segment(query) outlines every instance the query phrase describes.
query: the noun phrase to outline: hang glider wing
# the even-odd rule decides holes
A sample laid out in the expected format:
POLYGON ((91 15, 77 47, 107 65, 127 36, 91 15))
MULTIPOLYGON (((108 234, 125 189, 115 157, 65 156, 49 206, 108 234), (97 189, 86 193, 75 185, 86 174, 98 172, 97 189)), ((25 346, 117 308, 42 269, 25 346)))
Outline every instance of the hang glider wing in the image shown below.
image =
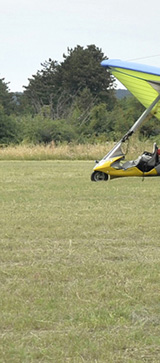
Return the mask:
MULTIPOLYGON (((126 88, 147 108, 149 107, 160 93, 160 68, 135 63, 127 62, 119 60, 107 60, 101 61, 101 65, 107 68, 126 88)), ((151 113, 159 119, 160 119, 160 100, 152 110, 151 113)))

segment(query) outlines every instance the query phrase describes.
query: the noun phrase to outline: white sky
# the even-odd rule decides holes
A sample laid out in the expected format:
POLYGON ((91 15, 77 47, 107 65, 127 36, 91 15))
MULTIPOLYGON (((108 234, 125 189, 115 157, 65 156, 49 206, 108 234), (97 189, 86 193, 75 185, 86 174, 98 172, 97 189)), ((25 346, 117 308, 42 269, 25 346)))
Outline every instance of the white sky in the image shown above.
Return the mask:
POLYGON ((6 82, 10 82, 9 87, 11 91, 23 91, 22 85, 28 85, 28 79, 39 70, 41 69, 41 64, 50 57, 59 62, 63 60, 62 55, 67 53, 67 47, 74 48, 77 44, 85 47, 88 45, 93 44, 102 49, 103 53, 111 59, 116 58, 124 60, 136 60, 136 62, 143 63, 151 65, 160 66, 160 41, 159 37, 160 31, 159 19, 160 15, 160 0, 153 0, 151 1, 143 0, 59 0, 5 0, 1 2, 0 13, 0 78, 4 77, 6 82))

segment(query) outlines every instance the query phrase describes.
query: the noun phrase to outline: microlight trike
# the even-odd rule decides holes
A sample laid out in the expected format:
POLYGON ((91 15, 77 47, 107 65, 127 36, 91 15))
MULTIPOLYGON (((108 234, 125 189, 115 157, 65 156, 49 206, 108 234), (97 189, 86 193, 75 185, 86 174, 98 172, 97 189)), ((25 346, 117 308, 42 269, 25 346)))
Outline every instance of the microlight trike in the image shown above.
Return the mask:
POLYGON ((122 146, 135 132, 150 113, 159 119, 160 119, 160 68, 134 63, 117 60, 105 60, 100 64, 105 67, 129 90, 146 108, 143 113, 129 130, 122 138, 102 160, 96 162, 96 164, 91 175, 91 181, 97 181, 106 180, 121 177, 137 176, 146 177, 160 176, 160 150, 156 144, 154 143, 152 152, 145 151, 135 160, 125 161, 125 154, 122 150, 122 146))

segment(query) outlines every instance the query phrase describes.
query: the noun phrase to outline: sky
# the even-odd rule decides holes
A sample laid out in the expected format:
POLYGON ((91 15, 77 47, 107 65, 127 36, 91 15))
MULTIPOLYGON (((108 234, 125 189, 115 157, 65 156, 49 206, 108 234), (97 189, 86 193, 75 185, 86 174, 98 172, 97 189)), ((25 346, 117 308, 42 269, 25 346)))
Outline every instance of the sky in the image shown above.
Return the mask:
MULTIPOLYGON (((0 78, 5 78, 5 82, 9 82, 9 89, 13 92, 22 92, 29 82, 28 80, 42 68, 41 63, 50 58, 59 62, 63 62, 63 53, 67 54, 67 48, 73 48, 79 45, 86 47, 91 44, 94 44, 101 49, 105 56, 111 59, 117 59, 133 61, 150 65, 160 66, 160 43, 159 36, 160 32, 159 27, 160 1, 156 0, 149 1, 145 0, 55 0, 6 0, 1 2, 0 17, 0 78)), ((117 88, 123 88, 121 84, 117 83, 117 88)))

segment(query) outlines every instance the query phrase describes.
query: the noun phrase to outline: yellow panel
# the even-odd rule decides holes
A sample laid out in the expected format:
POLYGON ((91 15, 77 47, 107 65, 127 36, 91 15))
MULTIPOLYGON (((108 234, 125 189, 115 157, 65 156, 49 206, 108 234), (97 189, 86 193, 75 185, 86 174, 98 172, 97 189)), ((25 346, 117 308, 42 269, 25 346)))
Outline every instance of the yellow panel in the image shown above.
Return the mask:
MULTIPOLYGON (((149 107, 154 100, 158 95, 159 93, 153 88, 151 84, 148 83, 148 81, 152 82, 156 82, 159 83, 160 81, 160 76, 153 75, 145 73, 128 70, 119 68, 112 68, 111 70, 113 75, 135 96, 145 107, 145 108, 149 107)), ((154 114, 159 120, 160 118, 160 100, 150 113, 154 114)))

